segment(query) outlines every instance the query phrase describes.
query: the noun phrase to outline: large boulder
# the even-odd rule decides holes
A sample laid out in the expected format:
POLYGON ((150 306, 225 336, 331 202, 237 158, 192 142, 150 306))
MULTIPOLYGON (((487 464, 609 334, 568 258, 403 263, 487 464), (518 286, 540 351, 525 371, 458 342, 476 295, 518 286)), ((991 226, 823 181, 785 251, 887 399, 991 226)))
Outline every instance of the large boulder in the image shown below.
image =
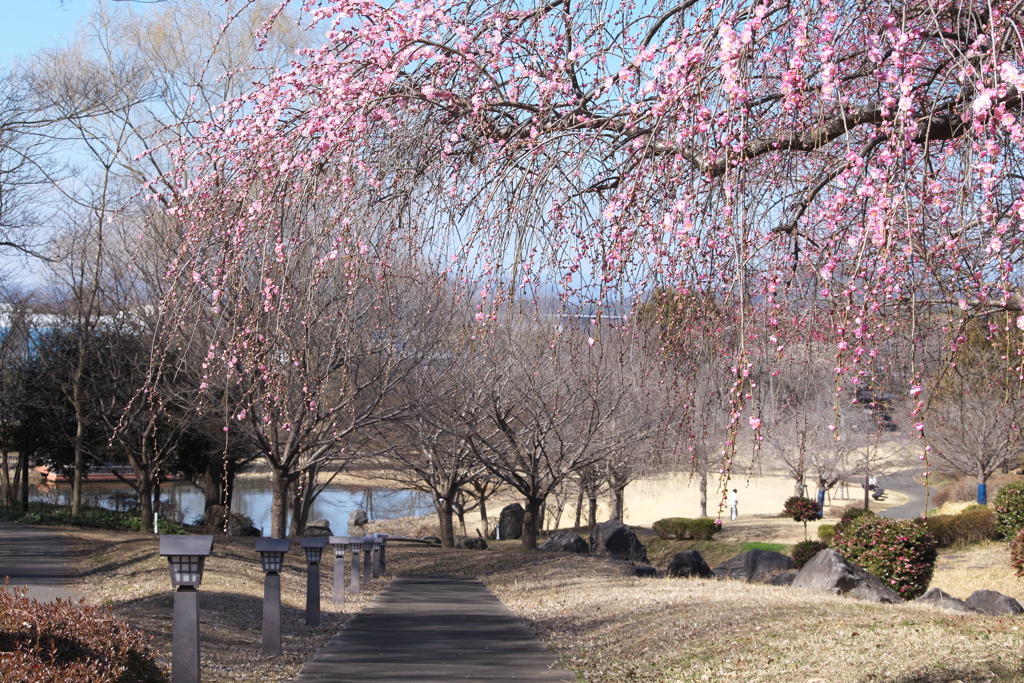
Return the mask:
POLYGON ((225 534, 229 536, 248 537, 261 537, 261 531, 254 526, 251 519, 245 516, 229 512, 226 507, 219 505, 209 506, 204 515, 204 526, 206 530, 215 534, 225 534))
POLYGON ((618 519, 614 519, 597 525, 590 535, 590 548, 592 553, 609 555, 616 559, 648 564, 645 546, 640 542, 633 530, 618 519))
POLYGON ((476 550, 487 550, 488 546, 486 542, 483 538, 470 536, 456 536, 454 540, 455 548, 459 549, 476 550))
POLYGON ((348 531, 350 535, 365 536, 364 529, 369 520, 366 512, 360 509, 356 509, 350 512, 348 520, 348 531))
POLYGON ((1016 599, 992 590, 978 590, 971 594, 966 601, 967 606, 979 612, 991 615, 1014 615, 1024 613, 1024 608, 1016 599))
POLYGON ((778 552, 760 549, 754 549, 747 552, 737 555, 715 567, 712 572, 719 578, 740 580, 750 582, 765 582, 770 580, 774 575, 794 569, 793 560, 788 556, 778 552))
POLYGON ((975 610, 968 606, 965 602, 954 597, 937 588, 931 588, 922 595, 913 601, 916 604, 924 604, 935 608, 962 614, 966 614, 975 613, 975 610))
POLYGON ((328 537, 333 535, 331 529, 329 520, 325 519, 317 519, 306 524, 303 536, 309 537, 328 537))
POLYGON ((768 578, 765 582, 769 585, 785 587, 791 586, 798 573, 797 571, 788 571, 776 574, 775 574, 768 578))
POLYGON ((521 538, 522 534, 525 511, 521 504, 517 503, 512 503, 501 510, 498 523, 496 537, 497 540, 516 540, 521 538))
POLYGON ((589 553, 589 544, 575 532, 568 530, 562 530, 554 533, 542 543, 539 550, 579 553, 589 553))
POLYGON ((893 590, 887 586, 877 577, 858 566, 848 562, 838 553, 831 549, 823 549, 804 565, 793 580, 792 587, 819 590, 869 601, 895 604, 903 602, 902 598, 893 590))
POLYGON ((667 573, 669 577, 689 578, 693 577, 706 578, 713 578, 714 574, 698 550, 686 550, 678 553, 673 557, 668 566, 667 573))

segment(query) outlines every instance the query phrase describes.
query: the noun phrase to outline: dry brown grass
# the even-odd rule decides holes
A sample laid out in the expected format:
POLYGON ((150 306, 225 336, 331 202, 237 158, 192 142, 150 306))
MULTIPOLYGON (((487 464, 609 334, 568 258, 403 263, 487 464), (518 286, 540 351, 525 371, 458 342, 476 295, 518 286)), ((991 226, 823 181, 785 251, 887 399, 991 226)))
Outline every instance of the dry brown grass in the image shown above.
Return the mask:
MULTIPOLYGON (((447 573, 475 575, 483 579, 505 604, 527 621, 582 681, 818 681, 967 682, 1024 680, 1024 618, 974 616, 963 617, 912 605, 874 605, 814 592, 719 581, 632 578, 623 564, 601 558, 522 551, 517 542, 500 542, 483 552, 397 547, 389 550, 390 568, 393 573, 447 573)), ((285 654, 278 658, 259 658, 261 576, 250 540, 218 540, 203 585, 203 673, 205 681, 286 680, 366 601, 366 593, 340 613, 326 599, 324 627, 311 629, 302 624, 303 576, 298 552, 292 552, 283 583, 285 599, 285 654)), ((155 540, 107 533, 105 538, 84 538, 95 571, 86 580, 120 616, 156 635, 155 647, 166 661, 169 645, 171 599, 165 562, 157 556, 155 540)), ((934 584, 961 598, 978 588, 991 588, 1021 598, 1021 585, 1008 566, 1005 544, 992 543, 942 554, 934 584)), ((776 541, 775 529, 787 538, 796 524, 788 520, 763 520, 760 541, 776 541)), ((722 552, 708 559, 724 558, 736 550, 736 544, 720 543, 722 552)), ((651 558, 663 568, 671 549, 651 558)), ((328 591, 332 562, 324 566, 324 588, 328 591)))
MULTIPOLYGON (((217 537, 200 590, 201 650, 202 678, 208 683, 227 681, 281 681, 294 678, 302 664, 312 658, 320 648, 343 628, 346 621, 363 607, 387 582, 380 579, 339 608, 330 599, 333 576, 333 559, 325 556, 321 574, 323 591, 321 627, 305 625, 305 557, 294 542, 282 575, 282 656, 262 657, 261 648, 263 573, 251 539, 217 537)), ((91 597, 90 602, 112 606, 115 615, 151 634, 160 665, 170 668, 173 593, 170 584, 166 558, 159 557, 156 537, 84 530, 71 532, 82 556, 85 574, 80 589, 91 597)))

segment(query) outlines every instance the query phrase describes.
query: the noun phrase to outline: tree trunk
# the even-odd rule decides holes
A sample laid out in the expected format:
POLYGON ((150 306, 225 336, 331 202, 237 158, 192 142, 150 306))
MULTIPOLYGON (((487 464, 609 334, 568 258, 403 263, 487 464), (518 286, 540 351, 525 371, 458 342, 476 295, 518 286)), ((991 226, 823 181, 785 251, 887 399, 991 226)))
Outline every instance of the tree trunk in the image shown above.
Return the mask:
POLYGON ((592 496, 588 498, 588 525, 592 531, 597 526, 597 496, 592 496))
POLYGON ((450 499, 434 496, 434 503, 435 509, 438 515, 442 547, 447 548, 454 548, 453 506, 450 499))
POLYGON ((16 485, 20 483, 21 493, 21 503, 22 511, 27 513, 29 510, 29 455, 27 452, 23 453, 19 452, 19 475, 16 475, 16 485))
POLYGON ((707 502, 708 498, 707 493, 707 476, 706 472, 701 472, 698 482, 699 486, 699 495, 700 517, 707 517, 707 502))
POLYGON ((85 462, 84 451, 82 445, 84 438, 84 418, 79 415, 80 410, 76 405, 76 435, 74 441, 74 468, 72 490, 72 502, 71 513, 73 517, 80 516, 82 509, 82 482, 85 466, 85 462))
POLYGON ((154 492, 155 488, 153 480, 150 476, 149 472, 140 469, 136 471, 136 485, 134 487, 138 494, 139 500, 139 508, 141 519, 141 529, 143 533, 153 534, 154 510, 154 492))
POLYGON ((622 520, 624 513, 624 485, 616 485, 611 488, 613 513, 612 514, 613 518, 622 520))
POLYGON ((488 537, 489 533, 489 525, 485 500, 487 496, 481 495, 479 498, 479 506, 484 538, 488 537))
POLYGON ((522 548, 525 550, 535 550, 537 546, 539 524, 541 520, 541 508, 543 504, 543 499, 527 498, 526 503, 523 523, 522 538, 522 548))
POLYGON ((284 538, 287 531, 290 486, 292 482, 287 470, 272 468, 272 474, 271 489, 272 493, 271 516, 271 538, 284 538))
POLYGON ((582 513, 583 501, 584 497, 582 487, 581 487, 578 493, 576 505, 575 515, 574 528, 578 529, 580 528, 582 513))
POLYGON ((977 474, 977 498, 976 502, 980 505, 987 505, 987 480, 988 476, 984 469, 979 466, 977 474))

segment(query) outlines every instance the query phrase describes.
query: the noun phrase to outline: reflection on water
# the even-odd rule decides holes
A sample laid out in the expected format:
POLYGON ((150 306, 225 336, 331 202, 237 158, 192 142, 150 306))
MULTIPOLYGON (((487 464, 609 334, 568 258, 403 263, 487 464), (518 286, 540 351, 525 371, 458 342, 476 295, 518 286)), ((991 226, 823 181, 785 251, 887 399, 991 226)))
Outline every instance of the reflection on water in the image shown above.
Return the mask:
MULTIPOLYGON (((420 492, 329 486, 317 497, 310 514, 310 520, 325 518, 330 520, 333 532, 346 533, 349 513, 356 509, 365 509, 371 520, 391 519, 400 517, 425 515, 433 511, 429 496, 420 492)), ((231 507, 233 512, 247 516, 266 534, 271 528, 270 515, 272 496, 269 481, 252 478, 237 479, 231 507)), ((191 524, 203 515, 205 497, 202 491, 187 481, 177 481, 161 485, 161 501, 162 517, 191 524)), ((87 506, 103 507, 111 510, 126 511, 136 508, 136 494, 128 485, 117 483, 83 483, 83 503, 87 506)), ((31 500, 63 505, 70 505, 71 485, 63 483, 52 487, 39 486, 30 495, 31 500)))

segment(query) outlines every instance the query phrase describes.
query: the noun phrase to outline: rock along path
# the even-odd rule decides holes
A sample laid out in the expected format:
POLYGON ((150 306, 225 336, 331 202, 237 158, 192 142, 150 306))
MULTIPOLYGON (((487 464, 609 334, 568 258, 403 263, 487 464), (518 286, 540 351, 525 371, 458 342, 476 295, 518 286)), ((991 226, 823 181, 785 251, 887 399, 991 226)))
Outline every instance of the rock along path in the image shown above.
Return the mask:
POLYGON ((59 597, 77 601, 83 597, 79 592, 68 587, 68 583, 74 578, 73 553, 68 539, 56 529, 23 525, 14 523, 0 522, 0 583, 8 576, 10 586, 28 586, 27 597, 43 602, 50 602, 59 597))
POLYGON ((545 649, 529 628, 476 579, 450 576, 403 576, 397 578, 349 622, 343 633, 328 643, 312 661, 304 665, 295 683, 392 683, 457 681, 498 681, 568 683, 576 680, 574 673, 557 668, 556 658, 545 649))

